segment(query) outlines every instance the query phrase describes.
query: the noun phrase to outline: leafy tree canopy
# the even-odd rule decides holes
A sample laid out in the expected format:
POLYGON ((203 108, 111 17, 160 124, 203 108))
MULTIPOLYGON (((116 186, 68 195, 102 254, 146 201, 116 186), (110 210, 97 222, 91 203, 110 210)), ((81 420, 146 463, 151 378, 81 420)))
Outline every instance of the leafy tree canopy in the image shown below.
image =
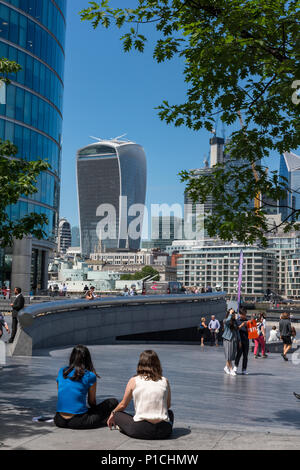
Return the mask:
MULTIPOLYGON (((41 160, 29 162, 21 159, 16 158, 18 151, 17 147, 8 141, 4 141, 0 139, 0 246, 4 247, 12 244, 14 237, 20 240, 23 236, 31 234, 38 239, 42 238, 45 234, 43 226, 48 223, 47 217, 42 214, 31 213, 18 220, 11 220, 8 215, 7 207, 16 204, 21 196, 29 196, 37 192, 36 184, 38 175, 49 168, 49 164, 41 160)), ((0 58, 0 84, 5 83, 8 87, 10 82, 8 75, 19 71, 21 67, 17 64, 4 58, 0 58)))
POLYGON ((121 275, 120 279, 123 280, 139 280, 144 278, 148 276, 152 276, 150 277, 156 276, 152 279, 157 281, 160 279, 159 272, 156 270, 151 266, 144 266, 141 271, 139 271, 134 274, 125 274, 121 275))
MULTIPOLYGON (((101 26, 107 28, 113 25, 127 30, 121 36, 125 52, 135 49, 143 53, 147 40, 147 25, 154 24, 159 35, 154 47, 153 56, 158 63, 178 56, 185 60, 184 79, 187 85, 187 94, 185 103, 171 104, 166 100, 158 107, 159 117, 169 124, 180 126, 184 125, 196 131, 202 128, 212 131, 217 117, 226 125, 230 126, 239 119, 241 123, 240 129, 231 134, 227 148, 227 163, 219 164, 209 175, 196 177, 189 171, 183 171, 180 178, 187 183, 187 189, 196 202, 204 203, 211 194, 216 204, 213 212, 205 221, 210 236, 218 236, 225 240, 237 239, 242 242, 253 243, 258 240, 266 246, 265 234, 267 230, 266 211, 267 203, 262 202, 262 194, 265 201, 280 201, 285 207, 288 188, 286 179, 278 179, 278 172, 267 173, 261 164, 261 159, 300 147, 299 98, 297 90, 300 86, 300 40, 299 27, 300 17, 299 0, 136 0, 136 8, 113 8, 109 0, 98 2, 88 2, 90 6, 81 12, 81 18, 92 22, 94 28, 101 26), (260 200, 254 209, 252 202, 260 200)), ((291 217, 285 221, 285 231, 298 228, 299 212, 290 207, 291 217)))

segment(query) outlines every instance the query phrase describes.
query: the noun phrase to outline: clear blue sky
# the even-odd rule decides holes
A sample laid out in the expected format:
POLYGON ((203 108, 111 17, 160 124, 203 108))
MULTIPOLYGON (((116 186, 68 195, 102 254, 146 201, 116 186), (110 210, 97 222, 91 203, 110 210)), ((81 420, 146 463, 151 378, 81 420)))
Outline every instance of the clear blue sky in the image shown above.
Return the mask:
MULTIPOLYGON (((182 74, 184 64, 178 59, 162 64, 155 63, 152 57, 152 49, 150 44, 144 54, 123 52, 120 40, 120 31, 113 28, 105 30, 100 27, 95 31, 89 22, 81 22, 79 11, 89 5, 87 0, 68 0, 64 109, 62 171, 60 216, 65 217, 74 225, 78 225, 78 211, 75 164, 76 151, 81 147, 93 142, 89 136, 112 138, 127 132, 127 138, 142 145, 146 151, 148 171, 147 194, 147 206, 157 203, 183 203, 184 185, 178 176, 179 170, 203 167, 204 155, 208 155, 210 133, 206 131, 194 132, 183 127, 179 129, 160 121, 155 109, 165 98, 174 105, 184 102, 186 89, 182 74)), ((135 4, 134 0, 121 0, 118 4, 129 6, 135 4)), ((222 135, 222 126, 218 124, 218 135, 222 135)), ((225 130, 227 138, 229 133, 225 130)))

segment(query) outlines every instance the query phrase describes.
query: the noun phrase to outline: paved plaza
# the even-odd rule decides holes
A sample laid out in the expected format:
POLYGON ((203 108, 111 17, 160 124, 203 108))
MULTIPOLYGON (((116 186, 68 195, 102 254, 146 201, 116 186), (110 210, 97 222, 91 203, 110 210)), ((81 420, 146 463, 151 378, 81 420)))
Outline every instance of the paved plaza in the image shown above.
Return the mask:
MULTIPOLYGON (((300 391, 300 366, 283 360, 279 354, 272 354, 266 359, 254 359, 251 354, 249 365, 249 375, 232 377, 224 374, 224 349, 207 346, 202 350, 199 345, 169 344, 116 344, 90 347, 96 369, 101 378, 98 382, 97 392, 98 402, 110 397, 121 399, 128 379, 134 374, 140 352, 145 349, 156 349, 162 362, 164 374, 170 381, 172 392, 172 408, 175 414, 174 432, 171 439, 164 441, 146 441, 130 439, 115 430, 111 431, 107 428, 85 431, 78 431, 59 429, 52 424, 33 423, 32 418, 41 415, 54 416, 56 403, 56 377, 58 369, 67 363, 71 348, 36 351, 33 357, 8 358, 6 367, 0 372, 1 397, 0 402, 1 417, 0 436, 1 450, 83 449, 98 450, 165 450, 240 449, 300 449, 300 402, 293 395, 293 391, 300 391)), ((133 411, 132 404, 128 411, 133 411)))

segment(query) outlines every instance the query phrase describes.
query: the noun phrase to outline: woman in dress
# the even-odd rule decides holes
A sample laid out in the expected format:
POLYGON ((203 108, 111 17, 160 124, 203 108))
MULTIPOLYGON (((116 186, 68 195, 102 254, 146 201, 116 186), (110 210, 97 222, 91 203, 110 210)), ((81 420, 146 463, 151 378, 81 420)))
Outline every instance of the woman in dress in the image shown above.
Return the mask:
POLYGON ((237 354, 238 344, 241 349, 241 341, 239 329, 236 320, 236 315, 234 310, 230 309, 227 313, 224 321, 224 325, 223 342, 226 364, 224 368, 224 372, 229 375, 236 376, 236 372, 233 367, 232 363, 235 359, 237 354))
POLYGON ((174 418, 173 412, 170 410, 171 402, 171 392, 169 382, 162 374, 162 370, 160 361, 156 353, 151 350, 145 350, 140 356, 137 368, 137 374, 130 379, 126 387, 125 393, 123 398, 119 405, 113 410, 107 422, 110 429, 114 426, 119 428, 121 432, 132 438, 153 440, 154 439, 165 439, 171 436, 174 418), (124 412, 132 398, 134 402, 135 412, 134 416, 124 412))
POLYGON ((199 325, 198 330, 200 335, 201 345, 203 348, 204 346, 204 340, 205 340, 207 336, 208 326, 206 325, 206 321, 205 317, 202 317, 201 319, 201 323, 199 325))

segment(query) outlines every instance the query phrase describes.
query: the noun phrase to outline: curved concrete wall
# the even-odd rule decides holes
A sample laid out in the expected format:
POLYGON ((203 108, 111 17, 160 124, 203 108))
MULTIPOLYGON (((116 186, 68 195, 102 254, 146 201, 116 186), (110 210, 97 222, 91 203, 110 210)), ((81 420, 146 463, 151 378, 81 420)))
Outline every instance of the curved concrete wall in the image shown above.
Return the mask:
POLYGON ((197 326, 202 316, 208 317, 214 313, 218 319, 224 319, 226 308, 225 295, 220 294, 215 296, 157 296, 134 298, 125 298, 117 300, 109 300, 93 302, 81 301, 70 301, 46 303, 24 309, 20 317, 21 324, 11 351, 12 355, 31 355, 33 349, 47 348, 74 345, 79 343, 89 345, 94 344, 113 343, 116 337, 134 334, 188 328, 197 326))

